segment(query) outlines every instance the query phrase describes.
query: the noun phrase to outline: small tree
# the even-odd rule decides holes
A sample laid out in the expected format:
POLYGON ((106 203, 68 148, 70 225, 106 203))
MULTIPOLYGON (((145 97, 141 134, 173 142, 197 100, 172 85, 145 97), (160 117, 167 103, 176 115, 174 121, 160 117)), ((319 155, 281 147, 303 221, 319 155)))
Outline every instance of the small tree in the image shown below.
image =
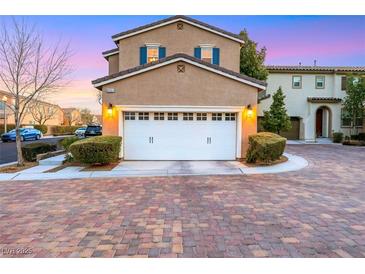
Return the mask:
POLYGON ((29 111, 33 118, 36 123, 40 125, 43 125, 48 121, 54 118, 58 110, 56 106, 48 104, 42 103, 38 101, 39 102, 32 103, 30 107, 29 106, 29 111))
POLYGON ((16 134, 16 143, 18 166, 24 165, 21 148, 20 125, 31 102, 43 96, 48 93, 53 92, 66 84, 63 81, 70 70, 68 63, 70 52, 68 44, 63 47, 60 41, 53 47, 46 47, 43 38, 36 31, 35 27, 28 24, 24 20, 20 21, 14 19, 10 25, 3 24, 0 29, 0 84, 10 93, 12 97, 8 106, 14 114, 16 134))
POLYGON ((270 107, 270 111, 264 111, 264 117, 262 122, 262 126, 265 131, 273 132, 279 134, 283 131, 288 131, 291 127, 290 117, 288 116, 287 111, 285 107, 285 96, 280 86, 279 89, 273 95, 273 101, 270 107))
POLYGON ((365 80, 361 77, 351 76, 347 78, 346 95, 343 102, 344 108, 348 115, 349 119, 351 119, 351 133, 353 134, 357 133, 356 123, 357 119, 362 118, 365 112, 365 80))
POLYGON ((251 77, 261 80, 267 80, 268 72, 264 64, 265 59, 266 55, 266 48, 257 49, 258 46, 256 42, 255 42, 249 38, 248 33, 246 29, 240 32, 240 36, 244 42, 240 50, 240 73, 244 74, 251 77))
POLYGON ((81 115, 81 119, 82 123, 87 125, 92 123, 93 121, 93 117, 94 117, 90 110, 86 108, 82 109, 81 109, 80 113, 81 115))

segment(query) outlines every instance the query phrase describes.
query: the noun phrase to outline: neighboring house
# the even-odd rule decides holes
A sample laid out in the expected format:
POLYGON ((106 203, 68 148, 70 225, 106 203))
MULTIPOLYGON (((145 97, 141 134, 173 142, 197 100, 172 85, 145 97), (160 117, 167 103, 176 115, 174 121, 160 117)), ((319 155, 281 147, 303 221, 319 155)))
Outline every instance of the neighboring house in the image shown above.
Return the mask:
MULTIPOLYGON (((27 125, 43 124, 48 126, 55 125, 61 125, 63 122, 63 112, 60 106, 43 101, 39 100, 33 100, 28 106, 21 122, 22 124, 27 125)), ((8 104, 14 101, 13 95, 8 92, 0 90, 0 119, 4 122, 4 104, 1 99, 6 95, 8 104)), ((11 109, 7 106, 6 112, 6 116, 7 124, 15 124, 14 114, 13 114, 11 109)))
POLYGON ((81 114, 79 110, 75 108, 64 108, 62 109, 64 116, 63 126, 64 125, 72 126, 77 125, 81 125, 82 123, 81 114))
MULTIPOLYGON (((365 67, 333 67, 311 66, 267 66, 269 73, 267 81, 268 84, 266 92, 266 99, 260 101, 258 109, 259 124, 264 111, 269 109, 272 102, 272 95, 281 86, 283 91, 286 96, 286 107, 292 123, 292 129, 282 135, 290 139, 301 139, 314 142, 316 138, 323 137, 331 137, 333 132, 342 132, 346 135, 350 135, 351 122, 343 109, 342 101, 346 94, 346 75, 353 74, 365 74, 365 67)), ((360 132, 363 130, 363 117, 359 117, 356 124, 360 132)))
POLYGON ((102 53, 109 63, 109 75, 92 81, 94 86, 102 91, 103 135, 119 135, 123 137, 122 158, 132 160, 233 160, 244 156, 248 147, 248 135, 256 133, 257 127, 256 113, 258 93, 266 88, 266 83, 239 73, 240 61, 240 48, 243 42, 239 36, 191 18, 183 16, 174 16, 157 22, 119 33, 111 37, 118 47, 102 53))
POLYGON ((102 124, 102 117, 103 116, 94 114, 93 116, 92 123, 95 124, 102 124))

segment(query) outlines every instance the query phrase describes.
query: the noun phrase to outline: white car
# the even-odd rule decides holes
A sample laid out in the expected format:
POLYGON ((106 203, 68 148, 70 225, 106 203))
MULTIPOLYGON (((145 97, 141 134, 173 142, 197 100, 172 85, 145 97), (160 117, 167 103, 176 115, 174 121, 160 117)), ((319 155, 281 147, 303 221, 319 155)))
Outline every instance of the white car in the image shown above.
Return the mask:
POLYGON ((82 128, 79 128, 74 132, 75 136, 80 137, 84 137, 84 136, 86 129, 85 127, 80 127, 82 128))

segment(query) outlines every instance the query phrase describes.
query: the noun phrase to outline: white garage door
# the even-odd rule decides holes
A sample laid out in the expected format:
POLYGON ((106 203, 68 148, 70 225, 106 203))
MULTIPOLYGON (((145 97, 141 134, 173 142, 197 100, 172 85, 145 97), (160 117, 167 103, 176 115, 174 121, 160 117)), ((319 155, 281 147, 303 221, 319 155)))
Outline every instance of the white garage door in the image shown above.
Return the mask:
POLYGON ((236 149, 236 113, 178 113, 156 112, 152 113, 144 112, 124 112, 124 158, 127 160, 234 160, 236 149))

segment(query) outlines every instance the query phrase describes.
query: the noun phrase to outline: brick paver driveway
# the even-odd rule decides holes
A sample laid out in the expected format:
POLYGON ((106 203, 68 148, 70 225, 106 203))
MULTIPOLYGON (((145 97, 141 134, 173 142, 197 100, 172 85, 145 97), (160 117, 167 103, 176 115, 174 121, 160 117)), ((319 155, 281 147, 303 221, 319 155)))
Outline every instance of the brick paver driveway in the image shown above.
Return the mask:
POLYGON ((117 257, 122 256, 177 257, 365 257, 365 148, 317 145, 289 146, 288 151, 306 157, 310 162, 310 166, 300 171, 271 175, 230 176, 164 177, 154 178, 90 179, 57 181, 11 182, 0 182, 0 240, 1 256, 54 257, 117 257))

